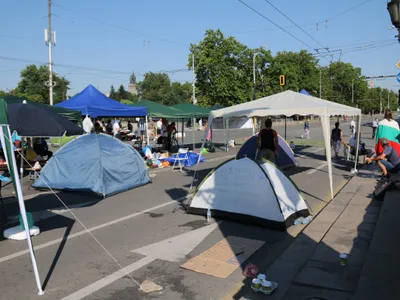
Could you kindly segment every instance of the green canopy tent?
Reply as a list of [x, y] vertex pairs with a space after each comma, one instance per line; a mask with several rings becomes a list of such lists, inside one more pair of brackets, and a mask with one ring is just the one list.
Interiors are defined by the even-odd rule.
[[[147, 123], [147, 117], [162, 118], [176, 119], [181, 118], [191, 118], [192, 114], [184, 112], [182, 110], [166, 106], [159, 103], [148, 100], [143, 100], [131, 105], [134, 106], [139, 106], [143, 107], [143, 106], [147, 108], [146, 124], [146, 128], [148, 128]], [[182, 133], [182, 141], [183, 139], [183, 131]], [[147, 132], [147, 137], [149, 137], [148, 133]], [[149, 139], [147, 142], [149, 143]]]
[[0, 140], [4, 154], [9, 170], [16, 194], [24, 227], [25, 232], [27, 239], [30, 254], [35, 278], [38, 290], [38, 294], [42, 296], [43, 292], [38, 271], [36, 260], [30, 235], [30, 229], [28, 223], [26, 212], [20, 180], [19, 182], [18, 177], [18, 173], [16, 161], [13, 151], [13, 146], [10, 129], [8, 122], [8, 113], [6, 101], [0, 97]]
[[52, 109], [57, 113], [62, 116], [65, 117], [71, 121], [76, 122], [77, 122], [80, 126], [82, 122], [82, 116], [80, 112], [78, 111], [68, 109], [60, 107], [47, 105], [47, 104], [40, 103], [31, 101], [24, 98], [11, 95], [6, 95], [8, 96], [1, 97], [5, 100], [6, 104], [21, 103], [25, 100], [28, 103], [41, 107], [46, 106], [44, 107], [49, 107]]
[[[209, 113], [211, 112], [211, 108], [202, 107], [189, 103], [182, 103], [172, 106], [172, 108], [178, 109], [190, 115], [193, 121], [193, 128], [195, 125], [195, 118], [199, 118], [208, 117]], [[193, 149], [194, 149], [195, 144], [193, 140]], [[193, 132], [193, 139], [194, 141], [194, 130]]]

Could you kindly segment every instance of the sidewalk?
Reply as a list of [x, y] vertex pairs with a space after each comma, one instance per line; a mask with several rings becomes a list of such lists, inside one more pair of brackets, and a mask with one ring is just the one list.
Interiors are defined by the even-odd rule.
[[[400, 247], [400, 227], [396, 219], [400, 206], [400, 202], [395, 200], [400, 198], [400, 191], [395, 191], [388, 193], [383, 203], [373, 200], [371, 196], [376, 184], [376, 179], [372, 176], [375, 172], [374, 166], [365, 166], [315, 218], [295, 240], [267, 270], [263, 270], [270, 280], [278, 282], [279, 287], [271, 296], [255, 293], [248, 288], [249, 282], [245, 281], [246, 287], [236, 294], [232, 299], [249, 299], [253, 300], [262, 299], [298, 300], [307, 299], [351, 300], [355, 299], [359, 300], [380, 299], [385, 300], [400, 299], [398, 287], [400, 283], [400, 259], [398, 254]], [[348, 263], [346, 267], [339, 266], [339, 253], [348, 253]]]

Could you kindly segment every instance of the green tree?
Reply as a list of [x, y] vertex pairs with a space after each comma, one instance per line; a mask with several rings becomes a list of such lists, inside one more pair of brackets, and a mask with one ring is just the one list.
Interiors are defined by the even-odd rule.
[[111, 85], [109, 96], [109, 98], [116, 100], [118, 95], [117, 94], [113, 85]]
[[[13, 93], [18, 96], [24, 97], [30, 100], [49, 104], [49, 90], [45, 83], [48, 81], [49, 76], [49, 72], [47, 66], [43, 65], [39, 67], [35, 65], [30, 65], [21, 71], [21, 79]], [[66, 99], [66, 94], [69, 88], [70, 82], [63, 77], [59, 77], [56, 73], [53, 73], [53, 80], [55, 83], [55, 87], [53, 88], [54, 96], [53, 94], [54, 103], [57, 103]]]
[[[192, 68], [192, 56], [194, 54], [196, 78], [196, 94], [200, 104], [207, 106], [217, 105], [228, 106], [245, 102], [252, 99], [253, 90], [252, 77], [253, 66], [252, 61], [254, 51], [239, 42], [233, 37], [225, 37], [221, 30], [207, 30], [204, 39], [198, 44], [192, 44], [190, 48], [192, 53], [189, 56], [188, 66]], [[257, 58], [257, 69], [262, 69], [259, 74], [264, 74], [265, 69], [270, 59], [270, 52], [260, 49], [260, 54]]]
[[138, 86], [141, 99], [149, 100], [161, 103], [165, 102], [166, 96], [170, 93], [171, 89], [171, 83], [168, 75], [164, 73], [156, 73], [150, 72], [145, 74], [142, 82]]
[[[266, 71], [267, 80], [268, 84], [271, 88], [271, 93], [277, 93], [286, 90], [292, 90], [298, 92], [302, 89], [306, 90], [311, 94], [317, 96], [319, 87], [319, 74], [318, 61], [312, 54], [305, 50], [301, 50], [300, 52], [278, 52], [275, 57], [274, 57], [270, 66]], [[280, 75], [284, 75], [286, 83], [285, 86], [281, 86], [279, 81]]]
[[125, 89], [123, 85], [121, 84], [116, 94], [116, 96], [115, 100], [120, 101], [124, 99], [128, 99], [129, 96], [127, 91]]
[[0, 98], [1, 98], [7, 95], [7, 93], [1, 90], [0, 91]]

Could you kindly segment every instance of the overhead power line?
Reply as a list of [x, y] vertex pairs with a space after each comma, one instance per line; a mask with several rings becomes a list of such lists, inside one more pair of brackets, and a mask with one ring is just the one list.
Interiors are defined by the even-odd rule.
[[[60, 68], [78, 69], [82, 70], [93, 71], [104, 73], [118, 74], [125, 75], [130, 75], [132, 71], [119, 71], [115, 70], [101, 69], [89, 67], [79, 66], [64, 64], [52, 64]], [[48, 63], [47, 62], [31, 60], [24, 59], [11, 57], [0, 56], [0, 60], [5, 60], [26, 63], [32, 63], [41, 65], [45, 65]], [[180, 69], [166, 70], [158, 71], [154, 71], [152, 72], [159, 73], [166, 73], [171, 74], [181, 72], [189, 72], [190, 70], [182, 68]], [[136, 75], [140, 76], [144, 76], [144, 74], [140, 74], [136, 73]]]
[[151, 36], [147, 34], [140, 32], [118, 25], [113, 24], [98, 18], [84, 14], [80, 12], [64, 6], [54, 2], [52, 2], [54, 6], [56, 6], [65, 10], [67, 10], [74, 13], [86, 18], [111, 27], [119, 29], [138, 35], [155, 40], [162, 42], [188, 47], [189, 45], [190, 44], [185, 44], [174, 41], [168, 39]]
[[351, 7], [342, 12], [335, 15], [323, 21], [317, 22], [320, 24], [331, 20], [339, 17], [343, 15], [348, 13], [349, 12], [358, 8], [374, 0], [367, 0], [357, 5]]
[[267, 17], [263, 14], [246, 3], [241, 0], [237, 0], [241, 3], [257, 14], [271, 23], [289, 35], [304, 45], [308, 48], [313, 49], [313, 47], [312, 47], [294, 35], [281, 26], [276, 23]]

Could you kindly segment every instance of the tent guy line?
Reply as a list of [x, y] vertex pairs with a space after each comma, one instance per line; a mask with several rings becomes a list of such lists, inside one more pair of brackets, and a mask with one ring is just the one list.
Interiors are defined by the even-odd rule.
[[[176, 200], [172, 200], [149, 208], [117, 219], [98, 225], [88, 228], [89, 232], [93, 232], [100, 229], [105, 228], [118, 223], [122, 222], [155, 210], [171, 205], [175, 203], [184, 202], [187, 198], [187, 196], [180, 198]], [[88, 230], [82, 230], [72, 234], [67, 237], [55, 239], [45, 243], [35, 246], [36, 251], [59, 243], [64, 240], [68, 240], [88, 233]], [[29, 249], [23, 250], [0, 258], [0, 263], [5, 262], [29, 253]]]

